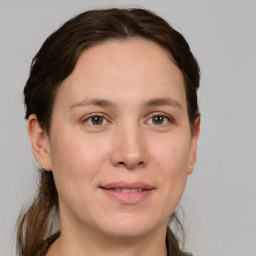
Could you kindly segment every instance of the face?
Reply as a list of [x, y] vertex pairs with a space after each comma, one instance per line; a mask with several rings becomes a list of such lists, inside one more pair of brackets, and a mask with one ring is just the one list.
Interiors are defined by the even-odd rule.
[[166, 51], [153, 42], [140, 39], [132, 39], [127, 41], [113, 41], [98, 45], [84, 51], [80, 57], [72, 74], [62, 83], [57, 94], [53, 110], [50, 134], [47, 138], [48, 157], [46, 161], [47, 169], [52, 169], [58, 191], [62, 228], [69, 226], [77, 230], [89, 230], [110, 236], [138, 236], [161, 229], [166, 229], [167, 219], [177, 205], [183, 193], [187, 177], [195, 161], [197, 134], [191, 134], [189, 125], [183, 77], [181, 72], [175, 65]]

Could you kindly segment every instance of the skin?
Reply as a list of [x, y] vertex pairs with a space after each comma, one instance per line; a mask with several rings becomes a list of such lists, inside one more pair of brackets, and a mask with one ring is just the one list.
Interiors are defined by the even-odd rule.
[[[165, 237], [168, 217], [176, 207], [184, 191], [187, 175], [192, 172], [195, 161], [200, 122], [199, 118], [195, 121], [193, 134], [191, 134], [188, 117], [183, 77], [181, 72], [173, 62], [166, 51], [153, 42], [141, 39], [132, 39], [124, 41], [112, 41], [89, 48], [82, 53], [71, 75], [64, 80], [58, 91], [54, 105], [51, 126], [49, 134], [42, 130], [35, 115], [29, 116], [28, 127], [32, 150], [39, 165], [53, 172], [59, 197], [61, 228], [61, 236], [50, 248], [47, 255], [84, 255], [134, 255], [166, 255]], [[106, 195], [100, 187], [105, 184], [119, 181], [147, 183], [154, 188], [148, 197], [137, 203], [130, 204], [122, 203]], [[98, 116], [99, 124], [95, 122], [91, 115]]]

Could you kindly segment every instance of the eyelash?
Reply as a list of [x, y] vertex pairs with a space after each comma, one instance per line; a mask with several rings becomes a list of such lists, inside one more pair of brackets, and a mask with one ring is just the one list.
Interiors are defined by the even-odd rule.
[[160, 117], [164, 119], [166, 121], [162, 121], [166, 123], [160, 124], [154, 124], [152, 120], [152, 124], [151, 122], [150, 125], [163, 126], [167, 125], [169, 123], [174, 123], [174, 121], [173, 117], [170, 116], [162, 113], [153, 113], [150, 118], [147, 119], [146, 124], [151, 118], [151, 120], [155, 117]]
[[110, 123], [104, 115], [100, 114], [94, 114], [92, 115], [87, 117], [82, 120], [82, 123], [88, 123], [90, 121], [91, 123], [89, 125], [93, 126], [97, 126], [106, 125], [106, 123], [97, 125], [92, 123], [92, 122], [92, 118], [96, 117], [101, 118], [103, 118], [104, 121], [102, 122], [107, 122], [108, 124]]
[[[146, 121], [145, 123], [147, 123], [151, 125], [162, 126], [167, 125], [167, 123], [174, 123], [174, 119], [171, 117], [165, 114], [159, 113], [153, 113]], [[97, 114], [97, 113], [83, 119], [82, 122], [83, 123], [88, 123], [90, 120], [90, 124], [88, 125], [95, 126], [99, 126], [103, 125], [110, 124], [110, 123], [107, 118], [103, 115], [101, 114]], [[154, 124], [153, 121], [150, 123], [147, 122], [154, 117], [160, 117], [164, 119], [164, 123], [158, 124]], [[103, 122], [106, 122], [98, 125], [94, 124], [93, 125], [92, 118], [95, 118], [93, 117], [103, 118]]]

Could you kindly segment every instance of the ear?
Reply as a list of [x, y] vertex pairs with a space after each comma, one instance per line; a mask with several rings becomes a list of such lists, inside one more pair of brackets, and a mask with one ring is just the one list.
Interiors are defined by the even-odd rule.
[[47, 171], [53, 170], [52, 169], [52, 167], [50, 153], [50, 145], [49, 138], [46, 132], [41, 127], [35, 114], [29, 115], [27, 129], [30, 140], [31, 148], [34, 156], [38, 164], [42, 167]]
[[194, 129], [192, 137], [191, 146], [191, 153], [189, 165], [188, 171], [188, 175], [192, 173], [193, 171], [194, 166], [196, 161], [197, 153], [197, 143], [200, 131], [200, 117], [197, 117], [194, 123]]

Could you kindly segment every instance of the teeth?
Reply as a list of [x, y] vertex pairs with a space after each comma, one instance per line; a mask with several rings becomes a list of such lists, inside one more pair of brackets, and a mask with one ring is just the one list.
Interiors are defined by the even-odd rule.
[[140, 192], [143, 190], [141, 189], [128, 189], [125, 188], [121, 189], [116, 189], [114, 190], [120, 192], [125, 193], [135, 193]]

